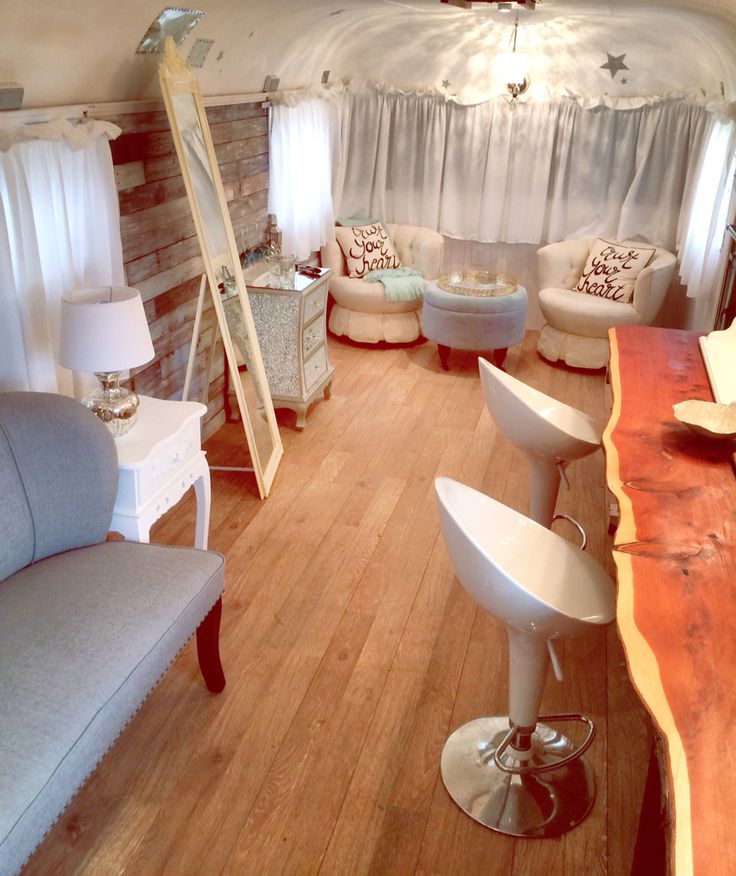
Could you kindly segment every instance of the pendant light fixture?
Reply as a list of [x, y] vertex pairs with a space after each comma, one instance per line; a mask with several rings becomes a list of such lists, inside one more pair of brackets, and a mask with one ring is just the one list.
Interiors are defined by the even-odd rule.
[[516, 51], [519, 18], [517, 12], [514, 24], [512, 47], [511, 51], [499, 53], [496, 57], [495, 69], [497, 78], [505, 84], [513, 101], [529, 88], [528, 64], [526, 54]]

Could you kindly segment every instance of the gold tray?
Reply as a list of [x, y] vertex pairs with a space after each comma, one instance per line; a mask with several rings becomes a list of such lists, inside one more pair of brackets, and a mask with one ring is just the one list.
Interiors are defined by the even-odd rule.
[[443, 274], [437, 279], [437, 285], [445, 291], [461, 295], [480, 297], [492, 297], [503, 296], [511, 294], [517, 289], [518, 285], [514, 279], [504, 275], [489, 271], [479, 271], [454, 272]]

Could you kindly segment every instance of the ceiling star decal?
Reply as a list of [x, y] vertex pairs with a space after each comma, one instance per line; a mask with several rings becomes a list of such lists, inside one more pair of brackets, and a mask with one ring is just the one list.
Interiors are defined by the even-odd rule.
[[607, 52], [607, 63], [601, 65], [600, 69], [608, 69], [611, 74], [612, 80], [620, 70], [629, 70], [628, 66], [624, 63], [625, 53], [619, 56], [615, 56]]

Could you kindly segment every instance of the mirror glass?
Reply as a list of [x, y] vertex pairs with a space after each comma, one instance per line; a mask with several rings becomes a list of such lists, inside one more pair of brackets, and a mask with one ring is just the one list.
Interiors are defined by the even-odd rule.
[[260, 494], [267, 496], [283, 451], [236, 247], [211, 137], [196, 79], [177, 53], [172, 40], [167, 38], [164, 57], [159, 72], [164, 99], [189, 200], [226, 355], [231, 385], [234, 389]]

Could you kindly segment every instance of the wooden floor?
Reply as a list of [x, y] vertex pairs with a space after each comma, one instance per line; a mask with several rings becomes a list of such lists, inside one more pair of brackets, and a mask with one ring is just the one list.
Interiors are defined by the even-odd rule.
[[[454, 578], [439, 531], [432, 481], [440, 473], [463, 481], [522, 511], [527, 509], [527, 474], [524, 459], [495, 428], [483, 406], [475, 355], [452, 352], [449, 374], [441, 370], [432, 344], [389, 349], [364, 348], [329, 340], [336, 372], [331, 399], [313, 406], [304, 432], [295, 432], [292, 412], [278, 412], [285, 452], [270, 498], [259, 501], [252, 475], [214, 472], [210, 547], [227, 555], [221, 654], [228, 682], [222, 695], [209, 695], [200, 679], [191, 641], [56, 825], [26, 868], [26, 874], [340, 874], [497, 874], [563, 876], [629, 873], [647, 761], [648, 722], [630, 685], [615, 630], [565, 643], [560, 652], [566, 676], [563, 685], [549, 679], [543, 702], [544, 710], [584, 710], [596, 720], [599, 732], [589, 755], [597, 778], [598, 799], [587, 821], [558, 840], [514, 840], [486, 830], [462, 813], [448, 797], [439, 775], [440, 751], [450, 731], [470, 718], [506, 712], [506, 644], [502, 627], [475, 607]], [[604, 377], [552, 367], [536, 357], [534, 333], [507, 355], [508, 372], [605, 420]], [[573, 491], [561, 494], [560, 509], [574, 512], [589, 532], [590, 553], [611, 568], [606, 530], [603, 456], [599, 453], [570, 467]], [[192, 543], [194, 506], [190, 496], [157, 525], [153, 538], [166, 543]], [[206, 444], [211, 465], [232, 459], [239, 429], [227, 425]]]

